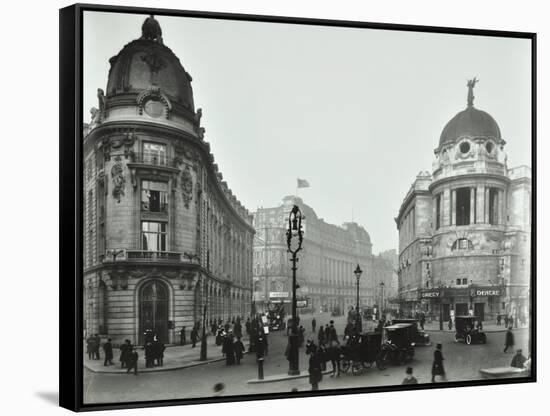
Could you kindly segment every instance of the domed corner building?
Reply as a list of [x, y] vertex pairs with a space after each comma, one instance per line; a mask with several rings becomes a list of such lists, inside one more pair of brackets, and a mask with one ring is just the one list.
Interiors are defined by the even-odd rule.
[[531, 198], [531, 169], [526, 166], [509, 169], [499, 126], [491, 115], [474, 107], [473, 102], [474, 81], [469, 83], [468, 106], [452, 118], [443, 129], [435, 155], [432, 173], [422, 170], [415, 179], [401, 205], [396, 221], [399, 234], [398, 297], [401, 312], [408, 316], [423, 312], [437, 320], [441, 317], [446, 323], [451, 317], [471, 314], [483, 321], [495, 321], [498, 315], [511, 315], [525, 321], [529, 317]]
[[195, 110], [190, 76], [172, 51], [164, 45], [159, 23], [151, 15], [143, 24], [141, 37], [127, 44], [116, 56], [112, 57], [106, 90], [98, 89], [98, 108], [92, 108], [92, 122], [84, 125], [84, 215], [83, 219], [84, 303], [84, 335], [98, 334], [119, 343], [127, 339], [142, 345], [145, 331], [151, 330], [165, 343], [178, 342], [182, 326], [186, 327], [188, 338], [192, 325], [249, 316], [252, 296], [252, 246], [254, 231], [251, 215], [231, 192], [218, 169], [208, 143], [204, 141], [204, 129], [200, 126], [201, 110]]

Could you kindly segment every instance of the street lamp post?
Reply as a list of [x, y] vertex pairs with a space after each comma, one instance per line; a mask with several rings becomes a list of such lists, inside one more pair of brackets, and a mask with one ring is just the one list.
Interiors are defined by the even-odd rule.
[[[288, 375], [300, 375], [299, 364], [299, 352], [296, 301], [296, 292], [297, 286], [296, 282], [297, 258], [297, 253], [301, 250], [303, 238], [302, 221], [302, 215], [298, 206], [294, 205], [289, 215], [287, 232], [286, 232], [288, 252], [292, 254], [292, 330], [289, 336], [289, 355], [288, 353], [289, 366]], [[293, 240], [298, 241], [293, 249]]]
[[357, 289], [356, 298], [356, 316], [357, 332], [360, 333], [362, 332], [362, 320], [361, 315], [359, 311], [359, 287], [360, 279], [362, 272], [361, 268], [360, 267], [358, 263], [357, 266], [354, 272], [354, 273], [356, 277], [356, 285]]
[[383, 317], [384, 312], [385, 308], [384, 301], [384, 290], [385, 286], [384, 282], [380, 282], [381, 294], [380, 311], [381, 319], [385, 320]]

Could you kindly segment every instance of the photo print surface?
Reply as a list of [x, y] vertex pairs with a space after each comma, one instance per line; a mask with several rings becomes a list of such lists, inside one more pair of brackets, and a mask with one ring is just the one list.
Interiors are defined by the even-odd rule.
[[532, 40], [524, 38], [174, 16], [87, 10], [83, 15], [83, 253], [82, 288], [83, 401], [85, 405], [182, 399], [207, 399], [288, 393], [296, 395], [409, 385], [440, 387], [447, 383], [514, 379], [519, 381], [531, 378], [532, 265]]

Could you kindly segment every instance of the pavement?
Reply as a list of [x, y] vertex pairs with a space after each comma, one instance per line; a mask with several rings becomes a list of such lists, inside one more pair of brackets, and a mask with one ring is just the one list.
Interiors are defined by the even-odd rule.
[[[221, 351], [221, 346], [215, 346], [215, 336], [210, 334], [207, 339], [207, 360], [200, 361], [200, 341], [193, 349], [190, 344], [183, 346], [175, 345], [171, 346], [167, 346], [164, 356], [164, 365], [161, 367], [146, 368], [144, 362], [144, 351], [142, 348], [138, 349], [139, 359], [139, 372], [153, 372], [177, 370], [222, 361], [225, 359]], [[100, 360], [90, 360], [86, 353], [84, 357], [84, 366], [89, 370], [96, 373], [107, 373], [112, 374], [125, 373], [127, 369], [121, 369], [118, 359], [118, 350], [115, 349], [114, 353], [115, 357], [113, 361], [115, 365], [109, 366], [104, 366], [103, 355]], [[424, 329], [426, 332], [435, 333], [441, 332], [448, 333], [454, 333], [454, 328], [449, 330], [446, 322], [443, 331], [440, 330], [438, 321], [425, 322]], [[485, 333], [505, 332], [507, 328], [503, 325], [498, 326], [492, 323], [483, 325], [483, 329]], [[331, 317], [326, 313], [323, 321], [333, 320], [337, 323], [337, 327], [342, 327], [345, 321], [345, 317]], [[274, 375], [272, 381], [283, 381], [293, 377], [284, 374]], [[374, 330], [374, 322], [367, 320], [364, 324], [366, 330]], [[311, 322], [311, 317], [305, 315], [304, 324]], [[243, 336], [243, 342], [248, 348], [248, 338]], [[316, 335], [310, 334], [309, 338], [316, 340]], [[248, 382], [268, 382], [266, 381], [252, 381], [258, 379], [253, 379]], [[344, 330], [338, 330], [340, 336]], [[516, 329], [528, 328], [525, 326]]]
[[[203, 365], [225, 360], [221, 351], [223, 347], [215, 345], [215, 336], [211, 335], [207, 337], [207, 360], [200, 361], [200, 355], [201, 345], [199, 341], [193, 349], [191, 343], [184, 346], [178, 345], [167, 346], [164, 352], [163, 367], [158, 366], [150, 368], [145, 368], [144, 350], [140, 346], [137, 351], [139, 355], [138, 368], [138, 372], [155, 372], [176, 370]], [[102, 373], [117, 374], [126, 373], [126, 369], [120, 368], [119, 355], [119, 351], [115, 348], [113, 361], [114, 365], [110, 366], [104, 366], [104, 360], [103, 351], [101, 351], [101, 359], [97, 360], [90, 360], [86, 353], [84, 359], [84, 367], [95, 373]], [[248, 338], [244, 337], [242, 340], [246, 348], [248, 345]]]

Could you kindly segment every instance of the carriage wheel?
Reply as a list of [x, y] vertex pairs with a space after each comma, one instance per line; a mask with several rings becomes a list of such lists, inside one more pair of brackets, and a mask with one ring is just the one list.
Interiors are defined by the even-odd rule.
[[460, 340], [460, 338], [458, 334], [459, 333], [455, 333], [454, 339], [455, 337], [455, 342], [459, 342]]
[[472, 342], [472, 338], [470, 334], [467, 334], [466, 339], [466, 343], [467, 345], [471, 345]]
[[341, 362], [341, 370], [345, 373], [347, 373], [349, 371], [351, 364], [349, 360], [345, 359], [344, 358]]

